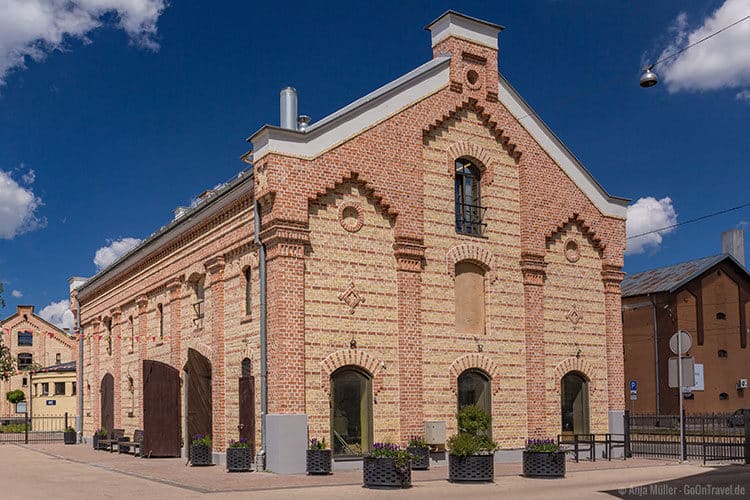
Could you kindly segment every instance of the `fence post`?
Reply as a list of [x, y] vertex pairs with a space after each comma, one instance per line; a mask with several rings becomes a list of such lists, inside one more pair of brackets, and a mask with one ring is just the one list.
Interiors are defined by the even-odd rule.
[[750, 464], [750, 409], [743, 409], [744, 423], [744, 464]]
[[68, 412], [65, 412], [64, 417], [64, 430], [65, 432], [68, 428]]
[[28, 429], [29, 425], [28, 412], [24, 412], [24, 443], [28, 445]]
[[[681, 458], [682, 456], [686, 462], [688, 459], [688, 455], [687, 450], [688, 452], [687, 441], [687, 426], [686, 411], [684, 408], [682, 411], [682, 441], [680, 444], [682, 452]], [[682, 394], [679, 395], [682, 397]]]
[[623, 418], [624, 418], [624, 424], [623, 428], [624, 430], [624, 444], [625, 446], [623, 452], [626, 458], [632, 458], [632, 455], [630, 443], [630, 414], [629, 410], [625, 410]]

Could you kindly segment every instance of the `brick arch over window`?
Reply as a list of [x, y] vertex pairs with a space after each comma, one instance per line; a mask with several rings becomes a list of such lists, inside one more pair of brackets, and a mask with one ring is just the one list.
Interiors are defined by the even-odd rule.
[[570, 372], [577, 372], [581, 374], [587, 379], [589, 386], [589, 391], [592, 395], [596, 390], [596, 380], [598, 380], [598, 370], [589, 362], [581, 358], [575, 357], [571, 357], [564, 360], [557, 365], [555, 369], [555, 391], [559, 394], [561, 390], [561, 382], [563, 377]]
[[321, 361], [321, 387], [326, 394], [330, 394], [330, 383], [331, 375], [338, 369], [345, 366], [356, 366], [365, 370], [372, 378], [373, 396], [377, 396], [382, 388], [383, 382], [383, 375], [381, 367], [382, 362], [378, 359], [364, 351], [356, 349], [344, 349], [333, 352]]
[[495, 393], [499, 390], [500, 384], [497, 382], [500, 376], [500, 372], [498, 364], [486, 355], [479, 353], [472, 353], [461, 356], [452, 363], [449, 370], [450, 382], [451, 391], [455, 394], [457, 390], [457, 382], [458, 378], [464, 371], [472, 369], [478, 369], [484, 371], [490, 378], [492, 386], [492, 392]]
[[598, 251], [600, 256], [602, 256], [606, 246], [597, 235], [597, 234], [577, 213], [573, 213], [568, 219], [557, 225], [546, 232], [546, 242], [549, 243], [557, 234], [562, 232], [570, 225], [577, 224], [582, 233], [589, 241], [594, 248]]
[[472, 161], [481, 171], [481, 177], [480, 184], [483, 186], [491, 184], [494, 178], [491, 157], [488, 151], [475, 144], [466, 142], [460, 142], [454, 144], [447, 149], [447, 158], [448, 172], [451, 177], [455, 174], [456, 168], [455, 161], [461, 158], [466, 158]]
[[455, 267], [458, 262], [467, 261], [477, 264], [488, 273], [489, 281], [491, 284], [497, 279], [495, 256], [481, 246], [470, 244], [463, 244], [452, 247], [446, 254], [446, 265], [448, 274], [455, 279]]

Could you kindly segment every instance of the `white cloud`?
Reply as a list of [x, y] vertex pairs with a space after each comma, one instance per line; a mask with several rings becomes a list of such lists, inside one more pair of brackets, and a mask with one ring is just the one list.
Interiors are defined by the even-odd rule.
[[628, 237], [626, 255], [640, 254], [649, 249], [658, 250], [663, 240], [663, 235], [670, 233], [674, 229], [668, 229], [633, 238], [638, 235], [676, 224], [677, 220], [677, 214], [669, 197], [658, 200], [653, 197], [646, 197], [639, 199], [627, 208], [626, 232]]
[[100, 248], [95, 252], [94, 262], [99, 271], [109, 266], [136, 246], [142, 241], [136, 238], [132, 238], [128, 237], [117, 240], [108, 240], [108, 245]]
[[35, 181], [35, 172], [33, 169], [29, 169], [25, 174], [23, 174], [21, 178], [24, 184], [29, 185], [33, 184]]
[[88, 42], [87, 33], [101, 26], [105, 21], [106, 15], [114, 14], [117, 27], [124, 30], [134, 44], [152, 50], [158, 50], [158, 44], [155, 40], [158, 19], [166, 6], [166, 0], [2, 0], [0, 4], [0, 86], [4, 84], [4, 78], [13, 68], [24, 68], [27, 58], [36, 61], [42, 61], [48, 53], [55, 50], [65, 50], [65, 40], [76, 38]]
[[21, 291], [17, 290], [12, 290], [11, 295], [15, 298], [21, 298], [23, 297], [23, 293]]
[[69, 300], [65, 299], [58, 302], [53, 302], [44, 307], [39, 313], [40, 317], [60, 328], [74, 328], [74, 317], [70, 309]]
[[738, 100], [744, 100], [750, 102], [750, 90], [745, 90], [738, 92], [734, 97]]
[[0, 239], [12, 239], [16, 236], [46, 226], [46, 219], [37, 216], [37, 210], [42, 204], [41, 199], [35, 195], [31, 189], [20, 186], [13, 178], [10, 173], [0, 170]]
[[[750, 86], [750, 21], [745, 21], [687, 50], [676, 57], [655, 67], [670, 92], [716, 90], [725, 88], [736, 89], [743, 89]], [[688, 25], [687, 15], [683, 13], [679, 14], [670, 31], [672, 40], [670, 44], [660, 55], [657, 60], [667, 56], [741, 19], [750, 14], [750, 3], [746, 0], [726, 0], [719, 8], [702, 20], [700, 26], [691, 29]], [[736, 95], [738, 99], [742, 99], [746, 91]]]

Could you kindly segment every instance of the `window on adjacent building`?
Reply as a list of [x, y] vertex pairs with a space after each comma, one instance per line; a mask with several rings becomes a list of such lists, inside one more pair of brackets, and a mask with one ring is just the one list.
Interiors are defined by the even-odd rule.
[[72, 382], [71, 385], [71, 395], [76, 395], [76, 382]]
[[252, 307], [251, 292], [251, 269], [249, 266], [244, 270], [245, 292], [245, 314], [250, 316]]
[[481, 170], [473, 163], [465, 159], [460, 159], [455, 162], [455, 197], [456, 231], [463, 234], [482, 236], [486, 225], [483, 221], [485, 209], [481, 204], [480, 187]]
[[55, 360], [56, 364], [60, 364], [61, 362], [61, 355], [60, 353], [56, 353]]
[[717, 312], [716, 315], [716, 319], [719, 320], [726, 320], [726, 314], [722, 312]]
[[33, 336], [32, 332], [28, 331], [19, 331], [17, 335], [18, 335], [17, 342], [18, 346], [33, 346]]
[[54, 385], [54, 395], [64, 395], [65, 393], [65, 383], [63, 382], [55, 382]]
[[728, 356], [728, 352], [725, 350], [724, 349], [720, 349], [719, 351], [718, 349], [718, 357], [721, 358], [727, 358]]
[[43, 383], [41, 384], [42, 388], [42, 395], [44, 396], [49, 395], [49, 383]]
[[726, 393], [720, 393], [719, 395], [719, 399], [722, 400], [727, 400], [728, 398], [728, 394]]
[[22, 380], [22, 385], [23, 387], [27, 387], [28, 385], [28, 379], [27, 377], [23, 377]]
[[159, 324], [159, 338], [162, 339], [164, 338], [164, 317], [163, 306], [160, 302], [158, 305], [157, 303], [157, 312]]
[[485, 302], [484, 277], [485, 271], [477, 265], [470, 262], [463, 261], [455, 264], [455, 298], [456, 332], [462, 334], [478, 335], [485, 333]]
[[28, 353], [19, 353], [17, 359], [17, 366], [19, 370], [25, 369], [32, 365], [33, 361], [32, 354]]

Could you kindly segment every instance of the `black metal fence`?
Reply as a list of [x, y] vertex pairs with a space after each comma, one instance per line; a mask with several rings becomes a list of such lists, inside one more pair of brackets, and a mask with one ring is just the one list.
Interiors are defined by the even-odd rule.
[[680, 415], [627, 415], [628, 442], [627, 447], [631, 456], [680, 459], [683, 454], [688, 459], [699, 459], [704, 462], [715, 461], [750, 463], [750, 410], [744, 413], [724, 414], [684, 414], [683, 427], [684, 441], [680, 441]]
[[44, 416], [40, 416], [32, 417], [27, 414], [17, 417], [0, 418], [0, 443], [30, 443], [63, 442], [64, 438], [64, 431], [74, 423], [74, 418], [66, 413], [64, 415]]

